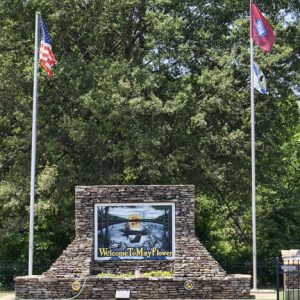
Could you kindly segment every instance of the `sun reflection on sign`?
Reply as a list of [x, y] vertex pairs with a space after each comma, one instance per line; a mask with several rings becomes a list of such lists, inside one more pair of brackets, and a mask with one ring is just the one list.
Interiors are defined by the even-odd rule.
[[130, 220], [129, 226], [130, 224], [130, 229], [136, 229], [140, 228], [141, 222], [141, 216], [139, 215], [131, 215], [131, 217], [130, 215], [128, 219]]

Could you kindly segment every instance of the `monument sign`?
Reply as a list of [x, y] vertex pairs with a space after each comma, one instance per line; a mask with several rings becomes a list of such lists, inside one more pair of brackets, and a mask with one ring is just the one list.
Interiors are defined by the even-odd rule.
[[[79, 186], [75, 188], [75, 217], [76, 237], [73, 241], [50, 268], [41, 275], [19, 277], [15, 278], [16, 296], [23, 299], [64, 299], [68, 298], [85, 299], [114, 299], [124, 297], [132, 299], [248, 299], [250, 295], [250, 275], [228, 275], [195, 236], [194, 185], [167, 185], [125, 186], [119, 185], [105, 186]], [[144, 277], [148, 274], [165, 274], [161, 277]]]

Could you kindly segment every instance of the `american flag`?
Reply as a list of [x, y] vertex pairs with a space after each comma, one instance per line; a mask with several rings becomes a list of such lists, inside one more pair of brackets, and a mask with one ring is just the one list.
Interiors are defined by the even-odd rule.
[[52, 66], [57, 63], [56, 59], [52, 51], [51, 42], [51, 38], [47, 28], [43, 19], [41, 21], [42, 38], [41, 40], [40, 51], [39, 60], [41, 64], [41, 65], [50, 77], [52, 77]]

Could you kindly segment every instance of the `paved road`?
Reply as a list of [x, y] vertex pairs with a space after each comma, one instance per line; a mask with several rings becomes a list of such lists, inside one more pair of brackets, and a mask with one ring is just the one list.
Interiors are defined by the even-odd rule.
[[1, 296], [0, 294], [0, 300], [14, 300], [15, 298], [15, 294], [13, 293], [9, 293], [11, 294], [8, 294], [4, 296]]

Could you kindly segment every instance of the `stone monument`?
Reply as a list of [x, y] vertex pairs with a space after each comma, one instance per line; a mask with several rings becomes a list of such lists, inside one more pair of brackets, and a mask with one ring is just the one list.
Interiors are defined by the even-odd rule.
[[[161, 185], [131, 186], [115, 185], [113, 186], [79, 186], [75, 188], [75, 214], [76, 238], [61, 255], [49, 270], [38, 276], [27, 276], [15, 278], [16, 296], [20, 298], [33, 299], [69, 298], [74, 297], [81, 299], [115, 299], [117, 295], [126, 295], [132, 299], [245, 299], [250, 298], [250, 275], [228, 275], [209, 253], [195, 236], [194, 203], [194, 186], [188, 185]], [[171, 275], [167, 277], [151, 277], [135, 276], [123, 278], [115, 278], [104, 274], [117, 274], [134, 273], [137, 268], [141, 274], [151, 271], [168, 271]], [[102, 273], [101, 277], [96, 275]]]
[[289, 250], [282, 250], [281, 253], [283, 261], [283, 265], [281, 267], [284, 273], [284, 291], [286, 299], [292, 298], [296, 297], [294, 298], [300, 299], [300, 249], [293, 249]]

